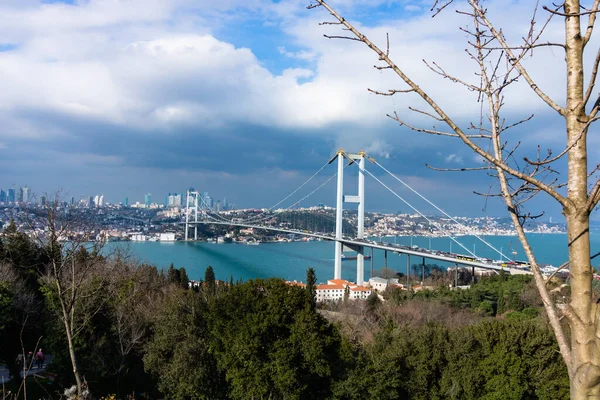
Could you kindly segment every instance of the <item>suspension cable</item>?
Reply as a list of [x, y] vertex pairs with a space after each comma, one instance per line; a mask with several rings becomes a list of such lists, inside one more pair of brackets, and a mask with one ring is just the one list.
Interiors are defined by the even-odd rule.
[[[374, 164], [378, 166], [395, 179], [421, 198], [451, 220], [460, 226], [464, 228], [469, 229], [469, 228], [448, 214], [443, 210], [422, 195], [406, 183], [373, 159], [371, 160]], [[502, 257], [504, 257], [511, 261], [513, 260], [509, 257], [505, 256], [503, 253], [477, 234], [473, 234], [473, 236], [495, 251]]]
[[300, 203], [319, 190], [335, 177], [337, 176], [337, 172], [324, 181], [321, 185], [305, 196], [292, 205], [288, 207], [269, 215], [262, 217], [259, 216], [254, 219], [251, 218], [243, 221], [246, 223], [251, 222], [253, 223], [260, 222], [278, 215], [291, 209], [296, 205]]
[[434, 222], [422, 213], [415, 207], [410, 203], [399, 195], [369, 171], [366, 169], [363, 170], [368, 174], [408, 206], [422, 217], [428, 221], [432, 226], [437, 226], [444, 235], [448, 237], [471, 255], [476, 258], [478, 257], [450, 234], [445, 231], [441, 226]]

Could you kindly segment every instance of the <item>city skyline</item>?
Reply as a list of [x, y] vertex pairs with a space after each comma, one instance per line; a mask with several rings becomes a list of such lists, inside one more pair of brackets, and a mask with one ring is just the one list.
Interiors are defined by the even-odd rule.
[[[364, 150], [453, 215], [505, 215], [505, 206], [499, 199], [479, 197], [472, 192], [492, 193], [498, 189], [494, 178], [482, 173], [440, 173], [425, 167], [425, 163], [442, 168], [466, 168], [483, 165], [481, 160], [455, 140], [419, 135], [385, 117], [396, 111], [406, 116], [415, 98], [408, 96], [376, 96], [366, 89], [385, 90], [399, 86], [394, 76], [371, 68], [378, 60], [358, 43], [324, 39], [331, 27], [318, 25], [328, 16], [295, 1], [233, 1], [202, 7], [186, 0], [129, 1], [127, 8], [120, 2], [53, 0], [8, 1], [0, 5], [0, 67], [5, 71], [0, 81], [5, 89], [0, 96], [0, 168], [11, 175], [10, 182], [26, 182], [40, 193], [53, 193], [62, 187], [71, 196], [103, 194], [109, 202], [142, 201], [145, 193], [166, 193], [199, 181], [216, 193], [227, 193], [239, 207], [270, 207], [306, 180], [341, 147], [350, 152]], [[432, 20], [428, 9], [419, 2], [369, 2], [371, 13], [362, 13], [363, 3], [333, 2], [378, 44], [385, 44], [385, 32], [390, 34], [390, 52], [401, 55], [407, 69], [461, 124], [480, 119], [480, 106], [474, 93], [457, 91], [450, 81], [439, 80], [421, 60], [435, 61], [468, 81], [474, 75], [467, 55], [455, 59], [465, 45], [455, 17]], [[507, 122], [536, 114], [531, 123], [518, 129], [527, 130], [516, 156], [535, 156], [538, 144], [555, 149], [565, 142], [557, 119], [525, 85], [517, 85], [506, 101]], [[560, 85], [554, 85], [560, 72], [552, 69], [558, 55], [542, 51], [527, 63], [539, 84], [560, 101]], [[499, 25], [529, 26], [528, 1], [517, 1], [507, 5], [490, 4]], [[374, 184], [365, 204], [372, 209], [394, 211], [406, 207]], [[549, 216], [561, 218], [560, 209], [543, 195], [531, 205], [532, 215], [543, 211]], [[334, 203], [333, 189], [324, 188], [314, 203]], [[600, 149], [593, 134], [590, 138], [590, 165], [595, 165]], [[414, 122], [426, 126], [432, 123], [413, 115]], [[547, 29], [561, 29], [552, 22]]]

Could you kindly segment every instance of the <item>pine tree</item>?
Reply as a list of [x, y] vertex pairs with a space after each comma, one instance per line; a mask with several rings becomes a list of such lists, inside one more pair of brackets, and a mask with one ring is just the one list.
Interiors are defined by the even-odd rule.
[[316, 308], [316, 274], [314, 268], [309, 268], [307, 271], [307, 278], [306, 287], [307, 301], [311, 308], [314, 309]]
[[183, 266], [179, 269], [179, 273], [180, 283], [183, 288], [186, 289], [189, 287], [189, 278], [187, 274], [186, 270]]
[[206, 285], [207, 291], [210, 295], [214, 295], [215, 293], [216, 286], [215, 285], [215, 276], [213, 268], [210, 265], [206, 268], [205, 273], [205, 278], [204, 280]]

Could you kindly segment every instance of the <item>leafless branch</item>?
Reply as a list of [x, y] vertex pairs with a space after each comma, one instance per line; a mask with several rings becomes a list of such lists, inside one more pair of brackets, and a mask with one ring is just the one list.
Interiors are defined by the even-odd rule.
[[590, 10], [587, 29], [583, 39], [584, 46], [588, 43], [591, 37], [592, 33], [595, 23], [598, 9], [600, 2], [600, 0], [595, 0]]
[[486, 17], [485, 12], [475, 0], [468, 0], [474, 11], [481, 20], [500, 44], [515, 67], [516, 67], [532, 89], [542, 100], [561, 115], [564, 115], [564, 110], [540, 89], [533, 79], [532, 79], [527, 71], [520, 63], [520, 58], [515, 56], [510, 47], [506, 42], [501, 32], [497, 31], [490, 21]]
[[433, 5], [430, 10], [431, 11], [435, 11], [432, 16], [432, 18], [436, 16], [452, 3], [453, 3], [453, 0], [444, 0], [443, 2], [439, 0], [435, 0], [434, 4]]
[[443, 119], [439, 118], [428, 112], [409, 106], [408, 108], [412, 111], [418, 113], [425, 115], [440, 122], [445, 122]]
[[[552, 14], [564, 17], [575, 17], [594, 14], [598, 12], [598, 9], [594, 10], [582, 12], [572, 13], [564, 13], [557, 11], [551, 9], [546, 6], [542, 6], [542, 8]], [[596, 7], [597, 9], [597, 4]]]
[[450, 80], [455, 83], [459, 83], [473, 91], [481, 91], [481, 88], [474, 85], [468, 83], [445, 72], [445, 70], [440, 67], [437, 63], [433, 62], [433, 65], [437, 68], [433, 68], [426, 60], [422, 60], [425, 65], [432, 71], [437, 74], [445, 78]]
[[[539, 43], [530, 45], [516, 46], [508, 46], [509, 49], [514, 50], [525, 50], [527, 51], [532, 50], [536, 48], [543, 47], [559, 47], [564, 49], [566, 48], [564, 44], [560, 43], [557, 43], [548, 42], [544, 43]], [[487, 50], [503, 50], [506, 48], [502, 47], [491, 47], [485, 46], [484, 49]]]
[[342, 39], [356, 41], [361, 41], [360, 39], [346, 36], [327, 35], [326, 35], [322, 35], [325, 37], [331, 39]]
[[372, 93], [379, 95], [388, 96], [393, 96], [394, 94], [401, 93], [407, 93], [414, 92], [414, 89], [397, 90], [393, 89], [388, 89], [388, 92], [382, 92], [378, 91], [368, 88], [367, 90]]
[[488, 170], [492, 167], [487, 166], [477, 167], [453, 168], [442, 168], [434, 167], [426, 163], [425, 166], [435, 171], [452, 172], [477, 171]]
[[508, 130], [514, 127], [527, 122], [531, 120], [534, 116], [534, 114], [531, 114], [530, 116], [524, 119], [514, 123], [505, 127], [501, 127], [501, 130], [504, 131]]
[[387, 114], [386, 116], [394, 120], [400, 124], [400, 126], [405, 126], [414, 131], [420, 132], [437, 135], [444, 136], [454, 137], [458, 137], [458, 135], [454, 133], [451, 133], [445, 132], [429, 129], [422, 128], [418, 128], [412, 125], [411, 125], [400, 119], [396, 112], [394, 112], [394, 116]]
[[594, 89], [598, 71], [598, 69], [600, 62], [600, 49], [599, 49], [596, 55], [596, 57], [593, 66], [590, 78], [590, 81], [583, 100], [584, 104], [587, 104], [591, 96], [593, 89]]

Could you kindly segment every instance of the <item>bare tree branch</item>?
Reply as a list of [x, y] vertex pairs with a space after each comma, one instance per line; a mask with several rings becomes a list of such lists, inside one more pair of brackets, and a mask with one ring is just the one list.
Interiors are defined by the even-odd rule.
[[[328, 5], [324, 0], [315, 0], [321, 5], [329, 11], [331, 15], [337, 19], [356, 36], [355, 40], [361, 41], [378, 54], [379, 58], [391, 67], [397, 75], [427, 102], [435, 112], [463, 141], [468, 146], [485, 159], [502, 169], [509, 174], [521, 179], [528, 181], [544, 190], [565, 207], [569, 206], [569, 201], [564, 197], [552, 188], [537, 180], [519, 171], [512, 168], [493, 157], [474, 143], [461, 129], [439, 106], [434, 100], [430, 97], [414, 82], [381, 50], [364, 35], [357, 30]], [[538, 94], [550, 100], [535, 84], [521, 65], [517, 64], [519, 70]], [[562, 109], [550, 101], [554, 105], [553, 107], [562, 114]], [[494, 36], [501, 36], [493, 29]], [[504, 40], [500, 37], [501, 45], [505, 45]], [[471, 3], [475, 0], [468, 0]]]
[[510, 47], [506, 42], [502, 34], [498, 32], [485, 15], [485, 11], [481, 9], [479, 3], [474, 0], [468, 0], [474, 11], [481, 20], [487, 27], [500, 44], [514, 65], [525, 79], [534, 92], [547, 104], [561, 115], [564, 115], [564, 109], [561, 107], [542, 91], [530, 76], [525, 68], [518, 62], [519, 58], [514, 55]]
[[587, 28], [586, 27], [586, 32], [584, 36], [583, 41], [584, 46], [588, 43], [591, 37], [595, 23], [598, 9], [600, 2], [600, 0], [594, 0], [594, 2], [590, 10], [588, 11], [590, 11]]

